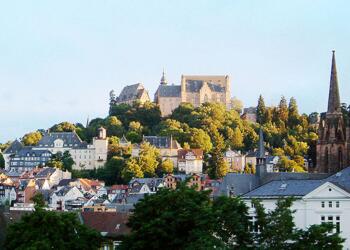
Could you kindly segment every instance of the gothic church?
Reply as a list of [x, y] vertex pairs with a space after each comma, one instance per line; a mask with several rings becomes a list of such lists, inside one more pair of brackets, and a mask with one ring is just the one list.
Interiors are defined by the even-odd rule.
[[316, 172], [323, 173], [334, 173], [339, 171], [349, 165], [350, 161], [350, 129], [349, 125], [345, 124], [341, 108], [337, 75], [335, 56], [335, 51], [333, 51], [330, 81], [329, 95], [327, 112], [321, 114], [321, 118], [318, 130], [318, 139], [316, 148], [317, 156]]

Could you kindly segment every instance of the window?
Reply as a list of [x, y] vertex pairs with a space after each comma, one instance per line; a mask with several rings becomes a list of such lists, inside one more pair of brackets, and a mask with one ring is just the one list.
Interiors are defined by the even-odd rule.
[[329, 208], [332, 208], [332, 201], [329, 201], [329, 205], [328, 203]]
[[340, 206], [340, 202], [338, 201], [336, 201], [336, 207], [339, 208]]
[[325, 221], [325, 216], [321, 216], [321, 223], [324, 223]]
[[325, 202], [323, 200], [321, 203], [321, 207], [324, 208], [325, 206]]
[[333, 216], [328, 216], [328, 222], [333, 222]]

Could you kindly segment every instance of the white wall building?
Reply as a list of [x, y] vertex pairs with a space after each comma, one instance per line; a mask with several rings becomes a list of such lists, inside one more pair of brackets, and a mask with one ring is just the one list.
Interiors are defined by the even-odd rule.
[[65, 202], [69, 200], [74, 200], [78, 198], [84, 198], [84, 196], [82, 192], [76, 187], [75, 186], [71, 187], [70, 186], [66, 186], [59, 189], [51, 195], [50, 200], [50, 205], [49, 203], [50, 208], [54, 209], [55, 210], [60, 210], [64, 211], [65, 209]]
[[276, 207], [276, 203], [279, 198], [292, 197], [296, 199], [290, 209], [297, 211], [294, 214], [294, 221], [297, 228], [306, 229], [312, 225], [327, 222], [332, 222], [335, 226], [334, 230], [340, 232], [340, 236], [346, 239], [344, 243], [344, 249], [350, 249], [350, 191], [350, 167], [327, 178], [318, 180], [284, 180], [272, 181], [259, 187], [252, 191], [245, 194], [242, 197], [250, 208], [249, 213], [253, 219], [255, 215], [255, 210], [251, 204], [251, 200], [255, 198], [261, 201], [266, 210], [272, 210]]

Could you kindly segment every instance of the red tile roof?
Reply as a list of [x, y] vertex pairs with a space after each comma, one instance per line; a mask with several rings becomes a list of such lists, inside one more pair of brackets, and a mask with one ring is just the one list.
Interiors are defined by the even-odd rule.
[[80, 213], [83, 219], [83, 223], [89, 227], [94, 229], [100, 232], [104, 236], [111, 237], [115, 237], [124, 235], [130, 233], [130, 228], [126, 224], [128, 220], [129, 215], [125, 213], [105, 212], [95, 212], [85, 211]]

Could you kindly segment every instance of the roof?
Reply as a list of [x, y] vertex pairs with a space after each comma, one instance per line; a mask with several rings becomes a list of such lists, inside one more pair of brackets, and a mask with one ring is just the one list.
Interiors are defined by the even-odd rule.
[[158, 88], [157, 92], [159, 97], [181, 97], [181, 86], [179, 85], [160, 85]]
[[42, 138], [35, 147], [43, 147], [45, 148], [50, 147], [54, 147], [54, 142], [57, 138], [63, 140], [63, 147], [76, 148], [85, 148], [87, 147], [87, 143], [82, 141], [78, 135], [74, 132], [51, 132], [53, 133], [48, 133], [44, 134]]
[[144, 87], [141, 83], [136, 83], [138, 84], [129, 85], [124, 87], [120, 94], [117, 98], [116, 101], [118, 102], [122, 102], [134, 100], [140, 98], [145, 92], [148, 96], [148, 94]]
[[11, 143], [9, 147], [5, 149], [3, 153], [6, 154], [12, 154], [16, 153], [25, 146], [21, 143], [21, 142], [16, 139], [16, 140]]
[[57, 169], [56, 168], [46, 167], [44, 168], [39, 172], [36, 174], [35, 178], [47, 178], [51, 176]]
[[259, 183], [259, 179], [256, 175], [252, 174], [229, 173], [224, 177], [219, 189], [218, 194], [225, 195], [231, 194], [237, 196], [242, 195], [258, 187]]
[[165, 148], [180, 149], [181, 147], [179, 143], [171, 137], [163, 136], [144, 136], [143, 139], [143, 141], [149, 142], [151, 145], [155, 147], [160, 149]]
[[[205, 81], [201, 80], [186, 80], [186, 92], [199, 92], [202, 87], [203, 87]], [[207, 82], [207, 84], [211, 91], [216, 92], [225, 92], [225, 88], [219, 84], [211, 82]]]
[[59, 196], [64, 196], [73, 188], [75, 187], [65, 186], [63, 187], [62, 188], [55, 192], [54, 193]]
[[60, 180], [57, 186], [66, 186], [70, 184], [71, 182], [75, 182], [77, 180], [75, 179], [63, 179], [61, 180]]
[[244, 198], [261, 197], [270, 197], [293, 196], [300, 197], [307, 194], [321, 185], [326, 182], [323, 180], [280, 180], [278, 181], [272, 181], [266, 184], [259, 187], [254, 190], [243, 195]]
[[178, 159], [185, 159], [185, 158], [187, 154], [191, 154], [195, 156], [196, 159], [202, 159], [203, 157], [203, 150], [201, 149], [181, 149], [179, 150], [178, 151]]
[[115, 237], [125, 235], [130, 233], [130, 229], [126, 226], [129, 216], [127, 213], [104, 212], [93, 212], [87, 211], [80, 213], [83, 223], [87, 226], [100, 232], [104, 236], [111, 237]]
[[349, 192], [350, 192], [350, 167], [348, 167], [332, 175], [325, 179], [325, 180], [333, 183], [341, 187], [345, 190]]

